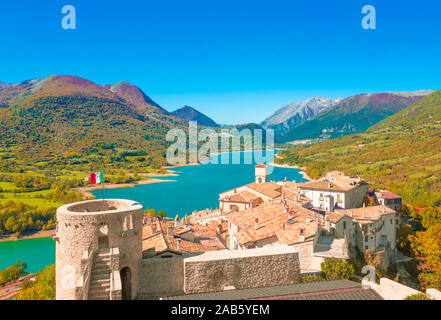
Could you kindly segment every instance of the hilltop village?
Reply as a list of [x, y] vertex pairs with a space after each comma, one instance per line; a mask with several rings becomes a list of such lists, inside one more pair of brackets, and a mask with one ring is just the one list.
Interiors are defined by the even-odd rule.
[[[300, 183], [286, 180], [277, 182], [268, 181], [268, 167], [263, 164], [255, 166], [255, 182], [219, 194], [219, 208], [214, 210], [203, 210], [181, 218], [159, 220], [147, 215], [144, 220], [143, 235], [143, 255], [154, 256], [227, 249], [240, 250], [286, 245], [293, 247], [299, 254], [301, 273], [320, 272], [320, 266], [325, 257], [333, 257], [347, 260], [368, 249], [382, 254], [384, 266], [403, 257], [396, 249], [396, 229], [402, 224], [401, 209], [401, 197], [386, 190], [379, 190], [369, 194], [369, 185], [359, 177], [350, 177], [339, 171], [328, 172], [321, 179]], [[370, 196], [376, 205], [365, 206], [365, 199]]]
[[[319, 179], [300, 183], [286, 180], [276, 182], [268, 180], [268, 166], [261, 164], [255, 167], [255, 181], [221, 193], [219, 197], [219, 208], [202, 210], [180, 218], [158, 218], [144, 212], [141, 203], [122, 199], [99, 199], [72, 203], [59, 207], [57, 211], [57, 230], [53, 237], [56, 243], [56, 299], [87, 300], [154, 299], [305, 299], [401, 299], [421, 292], [383, 277], [378, 284], [370, 280], [355, 281], [342, 279], [338, 280], [303, 283], [303, 278], [321, 272], [321, 265], [326, 258], [355, 259], [367, 250], [379, 255], [383, 266], [408, 259], [396, 249], [396, 229], [403, 223], [401, 215], [401, 198], [386, 189], [369, 192], [369, 185], [359, 177], [347, 176], [337, 171], [328, 172]], [[428, 288], [425, 293], [435, 299], [441, 299], [441, 292]]]

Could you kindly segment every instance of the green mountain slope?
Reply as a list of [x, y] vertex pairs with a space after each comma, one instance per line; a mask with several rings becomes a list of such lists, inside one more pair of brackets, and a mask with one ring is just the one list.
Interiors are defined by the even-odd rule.
[[[130, 153], [149, 157], [153, 154], [157, 165], [166, 164], [163, 155], [166, 146], [165, 137], [168, 130], [175, 128], [185, 128], [185, 123], [161, 113], [160, 107], [152, 104], [152, 109], [141, 110], [140, 106], [128, 102], [130, 96], [121, 97], [115, 92], [85, 79], [69, 76], [51, 76], [42, 80], [17, 85], [12, 92], [10, 87], [0, 91], [0, 98], [4, 106], [0, 110], [0, 148], [13, 153], [16, 159], [25, 162], [48, 161], [52, 159], [63, 158], [65, 154], [74, 154], [83, 161], [89, 162], [91, 156], [101, 156], [107, 159], [120, 159], [120, 155]], [[78, 159], [69, 159], [67, 163], [78, 162]]]
[[183, 106], [183, 107], [172, 112], [170, 113], [174, 116], [187, 122], [190, 121], [197, 121], [200, 126], [218, 127], [219, 125], [213, 120], [209, 117], [195, 109], [189, 106]]
[[280, 153], [281, 159], [275, 159], [276, 162], [295, 164], [306, 167], [306, 172], [313, 178], [321, 175], [324, 171], [336, 169], [341, 170], [348, 174], [358, 174], [378, 187], [386, 188], [403, 196], [405, 201], [419, 206], [428, 205], [441, 205], [441, 91], [437, 91], [405, 109], [370, 128], [365, 132], [323, 142], [306, 147], [298, 146]]

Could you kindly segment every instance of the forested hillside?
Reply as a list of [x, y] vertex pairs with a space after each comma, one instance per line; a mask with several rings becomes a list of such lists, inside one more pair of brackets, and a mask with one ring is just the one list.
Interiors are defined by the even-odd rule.
[[173, 128], [186, 128], [186, 123], [170, 115], [141, 91], [135, 87], [125, 83], [110, 87], [104, 87], [82, 78], [67, 76], [51, 76], [44, 79], [37, 79], [7, 86], [0, 90], [0, 234], [18, 234], [30, 231], [53, 228], [55, 208], [65, 203], [85, 199], [70, 188], [89, 184], [85, 179], [89, 173], [106, 168], [106, 182], [117, 183], [133, 182], [141, 178], [136, 173], [156, 172], [166, 163], [165, 154], [167, 144], [165, 137], [167, 131]]
[[423, 288], [428, 287], [441, 288], [441, 239], [439, 235], [441, 228], [441, 91], [437, 91], [416, 103], [370, 128], [365, 132], [304, 147], [299, 146], [279, 153], [280, 158], [276, 158], [275, 162], [307, 167], [306, 172], [313, 178], [319, 177], [324, 171], [337, 169], [351, 175], [360, 175], [374, 187], [388, 189], [402, 196], [406, 204], [405, 213], [411, 216], [415, 224], [397, 231], [398, 247], [407, 254], [414, 255], [420, 271], [419, 279]]

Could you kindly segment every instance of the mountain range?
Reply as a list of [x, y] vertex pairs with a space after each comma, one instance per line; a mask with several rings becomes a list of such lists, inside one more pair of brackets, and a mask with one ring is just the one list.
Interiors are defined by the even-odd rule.
[[316, 115], [326, 109], [336, 104], [342, 100], [340, 99], [333, 99], [321, 97], [314, 97], [304, 101], [294, 102], [279, 109], [263, 121], [260, 125], [266, 129], [273, 129], [276, 136], [280, 137], [286, 134], [293, 128], [301, 124], [308, 119]]
[[312, 98], [304, 101], [291, 104], [280, 109], [262, 122], [262, 127], [274, 129], [276, 137], [279, 142], [287, 142], [295, 140], [323, 138], [322, 139], [334, 138], [363, 131], [378, 122], [400, 111], [423, 98], [434, 91], [426, 91], [408, 92], [400, 92], [396, 93], [392, 92], [369, 94], [360, 94], [343, 99], [332, 99], [320, 97]]
[[[441, 168], [440, 164], [441, 154], [441, 90], [430, 94], [391, 116], [378, 122], [363, 132], [325, 141], [307, 146], [296, 146], [282, 153], [280, 162], [288, 164], [294, 164], [306, 167], [306, 171], [312, 178], [320, 176], [323, 172], [331, 170], [339, 170], [351, 175], [359, 175], [368, 181], [372, 182], [374, 187], [388, 189], [402, 196], [404, 201], [418, 207], [441, 205]], [[411, 97], [416, 95], [407, 95]]]

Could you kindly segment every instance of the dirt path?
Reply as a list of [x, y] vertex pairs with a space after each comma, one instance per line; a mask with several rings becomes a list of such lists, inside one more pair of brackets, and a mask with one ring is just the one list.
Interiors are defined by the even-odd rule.
[[0, 236], [0, 242], [14, 241], [21, 240], [30, 239], [41, 238], [45, 238], [50, 237], [55, 233], [55, 229], [52, 229], [48, 230], [42, 230], [31, 234], [23, 235], [19, 237], [18, 238], [12, 235], [8, 236]]

